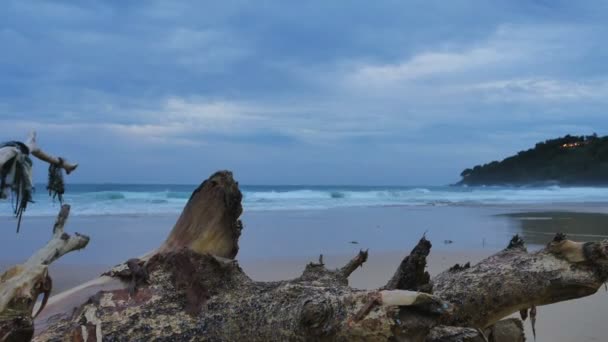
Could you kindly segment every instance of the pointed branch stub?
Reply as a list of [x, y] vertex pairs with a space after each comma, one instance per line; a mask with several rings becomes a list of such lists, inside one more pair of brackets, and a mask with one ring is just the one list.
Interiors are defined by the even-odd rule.
[[182, 213], [164, 244], [160, 247], [160, 252], [176, 251], [182, 248], [187, 248], [200, 254], [208, 253], [220, 257], [234, 259], [239, 251], [238, 241], [243, 227], [239, 218], [243, 210], [241, 204], [242, 194], [230, 171], [218, 171], [202, 183], [192, 194]]
[[340, 272], [343, 277], [348, 278], [358, 267], [362, 267], [363, 263], [367, 262], [368, 256], [368, 250], [360, 250], [359, 253], [344, 266], [340, 269]]
[[432, 246], [431, 242], [423, 236], [411, 252], [410, 255], [404, 258], [393, 276], [385, 286], [384, 289], [393, 290], [393, 289], [412, 290], [427, 292], [431, 292], [432, 286], [430, 283], [430, 274], [425, 270], [426, 266], [426, 258], [429, 254]]

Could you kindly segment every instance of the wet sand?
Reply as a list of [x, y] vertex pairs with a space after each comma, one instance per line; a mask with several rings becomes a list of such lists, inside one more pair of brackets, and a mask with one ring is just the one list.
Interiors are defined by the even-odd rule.
[[[553, 207], [540, 207], [530, 214], [525, 208], [501, 207], [399, 207], [337, 209], [314, 211], [279, 211], [246, 213], [243, 218], [246, 226], [240, 241], [239, 261], [247, 273], [255, 280], [276, 280], [297, 277], [308, 262], [317, 260], [319, 254], [324, 254], [324, 260], [329, 267], [340, 267], [361, 248], [370, 248], [370, 260], [350, 277], [352, 286], [360, 288], [375, 288], [384, 284], [390, 277], [400, 261], [424, 233], [434, 243], [428, 265], [430, 273], [437, 274], [456, 263], [475, 262], [503, 248], [513, 234], [522, 234], [527, 241], [530, 249], [540, 248], [557, 231], [565, 232], [577, 240], [598, 240], [608, 236], [608, 215], [580, 213], [589, 209], [580, 205], [569, 209], [577, 212], [558, 211]], [[69, 232], [77, 231], [91, 236], [91, 243], [85, 250], [67, 256], [51, 267], [56, 293], [95, 277], [109, 267], [136, 255], [142, 255], [160, 244], [171, 229], [178, 215], [130, 216], [73, 217], [65, 228]], [[538, 308], [537, 329], [537, 341], [604, 341], [608, 333], [608, 325], [603, 323], [608, 315], [608, 294], [601, 290], [596, 295], [585, 298]], [[14, 232], [14, 220], [0, 217], [0, 270], [17, 261], [25, 259], [48, 239], [54, 218], [50, 217], [27, 217], [18, 236]], [[528, 321], [526, 325], [528, 339], [533, 340]]]
[[594, 213], [563, 211], [539, 211], [537, 212], [524, 212], [507, 214], [502, 216], [513, 218], [516, 224], [519, 224], [523, 237], [528, 244], [544, 244], [554, 236], [556, 232], [565, 232], [571, 239], [581, 241], [593, 241], [607, 238], [608, 230], [608, 214], [604, 213]]

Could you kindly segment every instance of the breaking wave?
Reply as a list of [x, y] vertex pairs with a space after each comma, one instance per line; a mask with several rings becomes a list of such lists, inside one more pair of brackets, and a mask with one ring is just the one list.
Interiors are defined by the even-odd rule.
[[[530, 188], [488, 187], [380, 187], [318, 186], [242, 186], [244, 209], [249, 211], [268, 210], [306, 210], [345, 207], [396, 206], [440, 206], [463, 205], [505, 205], [539, 203], [586, 203], [597, 202], [608, 203], [608, 188], [594, 187], [566, 187], [554, 186]], [[66, 202], [72, 204], [72, 215], [132, 214], [136, 215], [180, 213], [195, 186], [175, 185], [71, 185], [65, 196]], [[56, 215], [59, 204], [52, 201], [43, 190], [34, 195], [35, 202], [29, 205], [27, 211], [28, 216], [39, 216]], [[3, 200], [0, 204], [0, 215], [7, 216], [11, 213], [11, 203]], [[44, 185], [37, 188], [44, 189]]]

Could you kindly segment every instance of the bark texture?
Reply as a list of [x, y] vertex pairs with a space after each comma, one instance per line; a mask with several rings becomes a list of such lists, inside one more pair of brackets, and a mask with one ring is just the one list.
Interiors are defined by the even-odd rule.
[[494, 342], [526, 342], [522, 320], [514, 318], [509, 318], [498, 322], [494, 325], [482, 331], [478, 329], [449, 326], [440, 326], [433, 329], [427, 338], [426, 342], [442, 342], [446, 341], [457, 342], [483, 342], [487, 341]]
[[432, 286], [430, 283], [430, 276], [426, 269], [426, 258], [429, 254], [432, 246], [431, 242], [426, 239], [426, 237], [422, 237], [422, 238], [408, 256], [403, 259], [392, 278], [389, 281], [385, 287], [387, 289], [402, 289], [415, 290], [432, 293]]
[[484, 329], [510, 314], [557, 302], [588, 296], [596, 292], [607, 279], [608, 241], [597, 242], [577, 243], [566, 239], [564, 235], [559, 234], [542, 250], [528, 254], [523, 241], [518, 236], [514, 237], [506, 249], [470, 267], [453, 268], [440, 274], [434, 278], [434, 294], [451, 303], [455, 309], [452, 315], [445, 317], [445, 324]]
[[[36, 341], [178, 341], [495, 341], [523, 341], [523, 329], [519, 320], [499, 321], [514, 312], [594, 293], [606, 279], [606, 242], [574, 243], [560, 234], [541, 251], [528, 254], [520, 238], [514, 238], [508, 248], [476, 265], [452, 268], [431, 280], [424, 269], [431, 245], [424, 237], [403, 261], [385, 287], [377, 290], [359, 290], [348, 287], [348, 276], [368, 259], [368, 251], [362, 251], [343, 267], [335, 270], [326, 269], [322, 259], [308, 264], [300, 278], [276, 282], [254, 282], [246, 275], [234, 259], [238, 251], [238, 239], [242, 226], [238, 218], [242, 211], [240, 203], [242, 196], [230, 172], [222, 171], [211, 176], [193, 194], [167, 240], [156, 252], [142, 259], [132, 259], [114, 268], [101, 278], [58, 297], [54, 302], [52, 312], [36, 321], [37, 331]], [[80, 298], [78, 304], [68, 298]]]

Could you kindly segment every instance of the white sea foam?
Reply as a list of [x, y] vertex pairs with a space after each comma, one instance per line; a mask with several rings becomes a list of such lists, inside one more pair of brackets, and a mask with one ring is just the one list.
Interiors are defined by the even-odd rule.
[[[243, 206], [247, 211], [266, 210], [305, 210], [344, 207], [381, 206], [438, 206], [461, 205], [505, 205], [555, 203], [608, 203], [608, 188], [596, 187], [567, 187], [553, 186], [538, 188], [474, 187], [361, 187], [321, 187], [243, 186]], [[179, 213], [187, 201], [194, 186], [151, 186], [115, 185], [108, 189], [93, 185], [74, 186], [74, 191], [69, 191], [65, 196], [65, 201], [71, 204], [73, 215], [136, 214], [154, 214]], [[29, 204], [26, 215], [31, 216], [40, 216], [55, 215], [60, 204], [52, 201], [45, 192], [37, 192], [34, 197], [35, 203]], [[9, 216], [11, 212], [11, 205], [9, 201], [0, 201], [0, 216]]]

